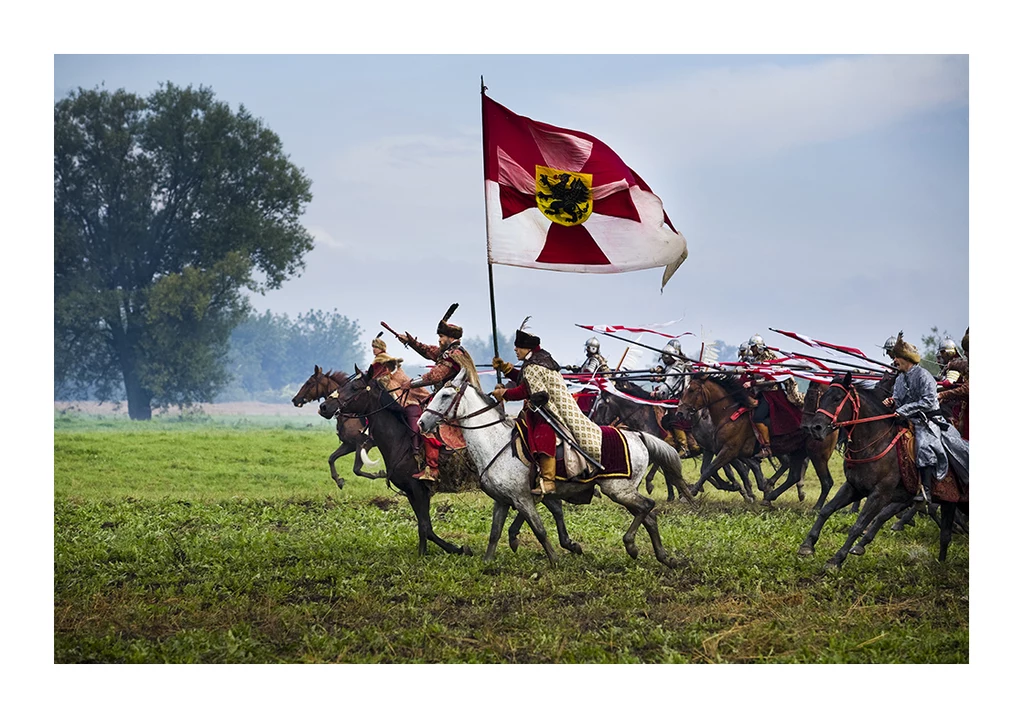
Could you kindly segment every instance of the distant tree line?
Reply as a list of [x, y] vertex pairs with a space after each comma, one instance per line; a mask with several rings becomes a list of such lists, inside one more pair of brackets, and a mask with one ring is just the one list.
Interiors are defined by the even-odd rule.
[[331, 369], [351, 373], [355, 364], [364, 364], [367, 347], [363, 344], [358, 323], [339, 314], [336, 309], [329, 313], [314, 309], [291, 320], [287, 314], [275, 315], [268, 310], [262, 314], [252, 314], [232, 331], [227, 361], [228, 382], [216, 397], [220, 401], [260, 401], [271, 402], [288, 401], [313, 371], [315, 365], [320, 365], [325, 371]]

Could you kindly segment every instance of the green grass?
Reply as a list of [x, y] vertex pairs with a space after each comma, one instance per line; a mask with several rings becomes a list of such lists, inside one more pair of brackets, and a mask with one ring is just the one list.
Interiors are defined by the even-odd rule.
[[[630, 559], [620, 543], [629, 516], [605, 497], [586, 507], [566, 506], [567, 527], [586, 552], [580, 557], [560, 551], [558, 567], [550, 569], [535, 538], [526, 531], [517, 554], [502, 541], [494, 563], [483, 564], [492, 502], [480, 492], [435, 495], [432, 514], [437, 533], [473, 549], [476, 556], [448, 556], [432, 545], [428, 557], [416, 555], [416, 525], [408, 502], [380, 482], [350, 477], [351, 458], [338, 461], [348, 484], [340, 492], [329, 478], [326, 457], [337, 445], [331, 423], [160, 420], [141, 425], [119, 420], [55, 419], [54, 661], [71, 662], [968, 662], [968, 541], [956, 535], [946, 564], [937, 563], [938, 528], [923, 519], [900, 535], [884, 529], [864, 557], [850, 556], [840, 572], [823, 572], [823, 563], [841, 544], [854, 516], [839, 512], [824, 528], [816, 557], [798, 559], [796, 549], [812, 523], [819, 483], [809, 469], [807, 502], [799, 504], [792, 490], [770, 510], [709, 489], [698, 508], [660, 503], [660, 527], [669, 554], [686, 559], [684, 567], [673, 571], [656, 562], [644, 531], [638, 533], [639, 560]], [[833, 457], [833, 476], [842, 476], [840, 458]], [[684, 463], [685, 474], [695, 481], [694, 463]], [[541, 509], [553, 539], [554, 521]], [[665, 499], [661, 481], [654, 498]]]

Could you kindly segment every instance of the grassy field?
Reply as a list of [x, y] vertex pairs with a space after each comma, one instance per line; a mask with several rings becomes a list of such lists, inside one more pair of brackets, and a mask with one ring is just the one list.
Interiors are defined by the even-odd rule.
[[[416, 525], [407, 501], [381, 482], [350, 477], [351, 459], [338, 461], [348, 485], [340, 492], [328, 476], [326, 457], [338, 445], [329, 422], [268, 417], [168, 418], [145, 423], [57, 415], [54, 436], [54, 662], [798, 662], [968, 662], [968, 538], [955, 535], [947, 564], [937, 563], [938, 528], [922, 519], [900, 535], [884, 529], [864, 557], [850, 556], [840, 572], [823, 572], [824, 561], [840, 546], [854, 517], [842, 511], [825, 526], [815, 557], [800, 559], [795, 551], [812, 523], [819, 482], [810, 468], [805, 504], [791, 491], [771, 509], [743, 504], [737, 496], [708, 489], [697, 508], [659, 501], [659, 523], [669, 553], [687, 561], [674, 571], [656, 563], [645, 533], [638, 534], [639, 560], [629, 559], [620, 540], [629, 522], [625, 511], [605, 498], [565, 509], [569, 533], [585, 547], [581, 557], [561, 552], [558, 567], [550, 569], [536, 540], [526, 531], [517, 554], [503, 542], [493, 563], [483, 564], [492, 502], [480, 492], [435, 495], [432, 514], [438, 534], [473, 549], [476, 556], [447, 556], [432, 546], [427, 557], [416, 556]], [[698, 476], [694, 462], [686, 461], [683, 470], [691, 482]], [[835, 456], [832, 475], [842, 477], [841, 460]], [[554, 522], [541, 510], [552, 536]], [[663, 482], [654, 497], [666, 498]]]

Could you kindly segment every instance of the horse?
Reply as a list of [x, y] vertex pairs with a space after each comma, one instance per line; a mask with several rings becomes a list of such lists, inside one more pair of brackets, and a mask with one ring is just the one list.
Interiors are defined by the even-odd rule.
[[[913, 501], [914, 493], [905, 487], [901, 479], [897, 443], [909, 429], [883, 405], [884, 399], [891, 395], [895, 374], [872, 387], [853, 383], [848, 373], [842, 382], [833, 382], [821, 397], [814, 417], [807, 424], [806, 429], [811, 435], [819, 438], [843, 423], [855, 422], [848, 431], [845, 465], [846, 482], [833, 498], [821, 509], [815, 522], [799, 548], [798, 555], [806, 556], [812, 555], [823, 525], [834, 512], [856, 500], [866, 499], [857, 519], [849, 531], [846, 542], [827, 563], [832, 568], [839, 568], [849, 553], [861, 554], [884, 522], [904, 509]], [[932, 493], [941, 510], [939, 561], [945, 561], [958, 508], [968, 514], [968, 501], [956, 486], [954, 478], [950, 476], [937, 482]]]
[[[335, 429], [341, 445], [329, 456], [329, 465], [332, 478], [340, 489], [344, 488], [345, 480], [338, 475], [335, 464], [337, 459], [350, 453], [356, 452], [353, 465], [353, 474], [370, 479], [386, 478], [386, 472], [367, 473], [363, 471], [364, 465], [376, 466], [377, 462], [369, 460], [368, 452], [375, 445], [363, 421], [353, 417], [344, 417], [338, 416]], [[343, 372], [323, 371], [320, 366], [315, 365], [313, 374], [309, 377], [292, 399], [293, 406], [300, 407], [312, 401], [324, 399], [348, 380], [348, 375]]]
[[[603, 390], [595, 400], [590, 413], [591, 421], [600, 426], [619, 426], [630, 430], [644, 432], [654, 436], [661, 436], [663, 432], [653, 405], [634, 402]], [[649, 398], [649, 394], [632, 382], [620, 380], [617, 385], [623, 392], [642, 398]], [[653, 490], [653, 480], [658, 468], [652, 466], [645, 479], [645, 484], [649, 495]], [[676, 499], [676, 488], [666, 475], [668, 498], [670, 502]], [[678, 490], [679, 500], [683, 499], [683, 489]]]
[[[536, 497], [531, 494], [531, 470], [512, 454], [512, 424], [499, 405], [466, 380], [465, 373], [461, 373], [440, 389], [430, 401], [419, 421], [421, 430], [429, 433], [442, 422], [462, 429], [470, 455], [478, 469], [481, 489], [494, 500], [490, 537], [484, 560], [493, 560], [497, 544], [510, 507], [521, 513], [542, 545], [551, 567], [556, 566], [556, 558], [535, 505]], [[623, 538], [626, 551], [634, 560], [639, 553], [635, 543], [636, 531], [642, 523], [650, 536], [656, 559], [668, 567], [677, 567], [680, 562], [669, 557], [662, 544], [652, 499], [640, 495], [637, 488], [649, 463], [653, 463], [683, 486], [678, 455], [672, 447], [660, 439], [642, 432], [622, 431], [630, 451], [632, 472], [629, 477], [617, 478], [597, 476], [592, 482], [557, 481], [555, 490], [549, 495], [579, 503], [587, 503], [596, 483], [603, 495], [624, 506], [634, 517]]]
[[[751, 419], [741, 413], [741, 409], [751, 409], [754, 402], [736, 377], [725, 374], [694, 374], [680, 400], [680, 407], [694, 416], [701, 409], [707, 408], [714, 430], [714, 438], [722, 447], [709, 467], [702, 469], [700, 478], [691, 491], [695, 494], [714, 472], [735, 459], [754, 457], [757, 443]], [[828, 465], [828, 459], [834, 449], [837, 438], [835, 430], [819, 438], [811, 438], [801, 430], [780, 437], [780, 443], [773, 442], [773, 452], [788, 462], [787, 478], [780, 487], [773, 487], [774, 477], [764, 483], [762, 505], [769, 505], [790, 487], [801, 482], [809, 459], [814, 465], [821, 484], [821, 492], [815, 506], [817, 511], [823, 506], [834, 483]], [[812, 394], [811, 401], [817, 401], [816, 396]]]

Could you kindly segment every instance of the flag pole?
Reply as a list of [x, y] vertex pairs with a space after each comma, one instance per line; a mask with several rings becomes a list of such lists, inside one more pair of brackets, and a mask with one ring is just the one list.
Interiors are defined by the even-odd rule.
[[[481, 107], [482, 131], [483, 161], [485, 202], [485, 228], [488, 244], [488, 254], [487, 258], [490, 305], [492, 328], [492, 338], [495, 358], [500, 356], [499, 352], [496, 322], [496, 314], [493, 275], [493, 265], [490, 260], [489, 247], [489, 214], [487, 210], [487, 186], [486, 182], [487, 162], [487, 126], [485, 116], [484, 99], [487, 88], [484, 83], [484, 78], [481, 74], [480, 79]], [[499, 385], [503, 376], [499, 368], [496, 372], [496, 380]]]

